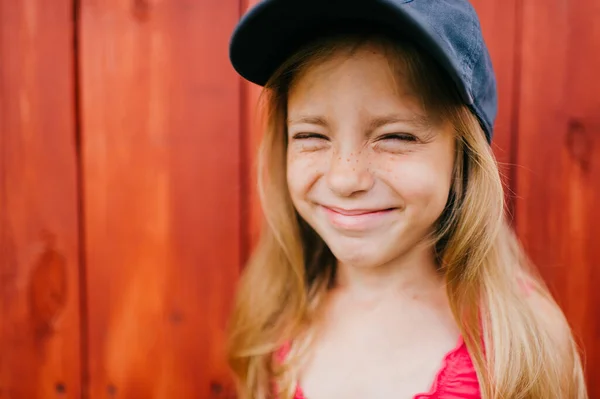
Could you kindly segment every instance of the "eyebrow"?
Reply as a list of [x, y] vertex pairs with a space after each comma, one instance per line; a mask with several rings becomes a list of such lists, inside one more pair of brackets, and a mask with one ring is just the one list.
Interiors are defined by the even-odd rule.
[[[374, 118], [368, 125], [368, 131], [372, 131], [383, 126], [396, 123], [405, 123], [415, 125], [421, 127], [425, 127], [430, 125], [428, 118], [420, 115], [416, 115], [413, 117], [406, 117], [396, 114], [391, 114]], [[290, 118], [286, 121], [289, 125], [305, 123], [317, 125], [325, 127], [330, 126], [324, 117], [318, 116], [307, 116], [300, 116], [296, 118]]]
[[289, 125], [296, 124], [301, 124], [301, 123], [318, 125], [321, 126], [326, 127], [329, 125], [326, 120], [326, 119], [320, 116], [300, 116], [296, 118], [290, 118], [286, 121]]
[[429, 121], [427, 117], [415, 114], [415, 117], [406, 117], [396, 114], [391, 114], [378, 117], [371, 120], [368, 126], [368, 131], [370, 132], [376, 129], [386, 125], [397, 123], [404, 123], [414, 125], [420, 127], [424, 127], [429, 126]]

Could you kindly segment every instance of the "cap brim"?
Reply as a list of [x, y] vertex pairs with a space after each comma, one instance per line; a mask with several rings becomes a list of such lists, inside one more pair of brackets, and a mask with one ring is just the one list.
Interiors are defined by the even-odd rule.
[[427, 23], [421, 21], [418, 13], [412, 12], [410, 2], [401, 3], [384, 0], [357, 1], [353, 0], [268, 0], [260, 3], [242, 17], [231, 38], [229, 52], [231, 62], [236, 71], [244, 78], [263, 87], [280, 65], [298, 50], [325, 30], [335, 30], [335, 26], [364, 25], [375, 26], [385, 32], [410, 38], [439, 63], [454, 81], [465, 103], [472, 104], [472, 99], [458, 72], [459, 68], [449, 54], [450, 48], [442, 48], [441, 40]]

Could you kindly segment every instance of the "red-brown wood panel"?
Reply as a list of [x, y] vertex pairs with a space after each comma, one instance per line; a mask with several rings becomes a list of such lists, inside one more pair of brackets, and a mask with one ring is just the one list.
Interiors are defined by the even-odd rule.
[[80, 40], [86, 212], [87, 284], [89, 295], [89, 345], [91, 398], [228, 398], [233, 392], [224, 358], [224, 330], [241, 261], [240, 192], [240, 81], [229, 64], [227, 53], [229, 35], [241, 12], [238, 1], [174, 1], [81, 0]]
[[71, 1], [57, 0], [50, 2], [40, 0], [22, 1], [0, 0], [0, 325], [0, 398], [23, 399], [46, 398], [81, 398], [80, 350], [78, 212], [76, 138], [74, 106], [73, 31]]
[[583, 345], [587, 357], [590, 398], [600, 398], [600, 314], [598, 310], [600, 303], [600, 247], [597, 240], [600, 234], [600, 83], [597, 75], [600, 68], [600, 31], [598, 27], [600, 8], [595, 0], [572, 1], [550, 0], [541, 5], [536, 2], [523, 2], [522, 62], [519, 119], [517, 191], [519, 195], [516, 208], [518, 231], [528, 251], [542, 271]]
[[498, 95], [498, 113], [495, 125], [492, 147], [500, 165], [500, 170], [504, 180], [508, 210], [511, 218], [514, 210], [514, 177], [515, 169], [513, 155], [514, 136], [516, 132], [515, 120], [516, 116], [514, 96], [518, 93], [517, 86], [518, 71], [515, 70], [519, 55], [516, 41], [519, 40], [520, 28], [520, 23], [517, 5], [517, 0], [492, 1], [488, 0], [471, 0], [479, 16], [484, 37], [489, 49], [497, 79]]

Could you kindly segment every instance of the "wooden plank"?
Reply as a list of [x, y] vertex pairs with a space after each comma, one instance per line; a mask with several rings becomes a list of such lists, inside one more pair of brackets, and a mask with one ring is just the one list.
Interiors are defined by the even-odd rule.
[[229, 36], [240, 13], [238, 1], [200, 1], [178, 0], [158, 2], [119, 0], [82, 0], [81, 5], [81, 65], [86, 209], [90, 330], [90, 372], [91, 398], [218, 398], [230, 396], [233, 392], [224, 358], [224, 330], [240, 265], [240, 81], [229, 64], [227, 53]]
[[518, 15], [517, 0], [492, 1], [486, 0], [473, 0], [472, 3], [479, 16], [485, 40], [488, 46], [497, 78], [498, 96], [498, 114], [494, 128], [494, 134], [492, 146], [500, 166], [500, 170], [503, 177], [506, 192], [507, 208], [512, 218], [514, 211], [514, 181], [516, 171], [515, 167], [514, 150], [515, 141], [513, 137], [516, 131], [515, 120], [517, 111], [514, 106], [515, 98], [518, 93], [518, 72], [515, 68], [519, 55], [516, 41], [519, 37], [520, 29]]
[[74, 87], [72, 2], [67, 0], [44, 1], [38, 0], [22, 1], [0, 0], [0, 313], [0, 398], [22, 399], [43, 398], [81, 398], [80, 343], [78, 204]]
[[596, 74], [600, 66], [600, 31], [596, 28], [600, 17], [600, 9], [594, 0], [571, 2], [550, 0], [541, 7], [536, 2], [524, 2], [524, 16], [522, 50], [522, 77], [519, 118], [518, 155], [519, 170], [517, 182], [519, 197], [517, 203], [518, 231], [534, 261], [541, 269], [563, 308], [586, 352], [588, 367], [587, 371], [591, 398], [600, 397], [600, 338], [597, 333], [600, 323], [597, 307], [600, 302], [600, 292], [596, 289], [600, 282], [600, 248], [597, 241], [600, 234], [600, 161], [600, 84]]

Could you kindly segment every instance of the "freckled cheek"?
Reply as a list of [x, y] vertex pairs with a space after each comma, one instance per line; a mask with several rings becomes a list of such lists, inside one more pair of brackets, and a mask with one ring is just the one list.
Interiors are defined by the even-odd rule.
[[292, 196], [296, 196], [304, 194], [309, 191], [315, 182], [326, 172], [329, 161], [327, 157], [317, 153], [297, 153], [289, 150], [287, 157], [287, 179], [289, 188]]
[[421, 201], [421, 200], [441, 202], [445, 203], [450, 185], [450, 180], [445, 172], [437, 169], [428, 163], [419, 162], [415, 162], [405, 159], [396, 159], [390, 158], [376, 162], [372, 162], [372, 171], [391, 186], [393, 190], [397, 192], [408, 202], [412, 200]]

